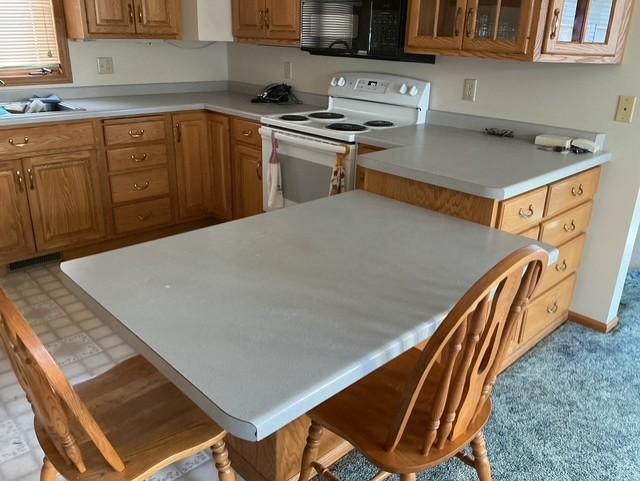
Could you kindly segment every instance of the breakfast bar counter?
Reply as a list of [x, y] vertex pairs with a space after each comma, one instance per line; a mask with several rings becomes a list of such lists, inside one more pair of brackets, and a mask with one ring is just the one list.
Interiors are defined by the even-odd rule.
[[541, 243], [360, 191], [352, 192], [249, 218], [63, 263], [67, 285], [103, 314], [111, 326], [231, 434], [250, 441], [260, 441], [392, 359], [430, 337], [451, 308], [470, 287], [497, 262], [516, 249], [534, 243], [546, 247], [555, 263], [558, 251]]

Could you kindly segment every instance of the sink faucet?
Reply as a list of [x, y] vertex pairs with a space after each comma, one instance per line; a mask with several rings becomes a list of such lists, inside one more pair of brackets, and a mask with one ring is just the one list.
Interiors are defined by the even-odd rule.
[[0, 79], [0, 86], [6, 86], [6, 84], [4, 80]]

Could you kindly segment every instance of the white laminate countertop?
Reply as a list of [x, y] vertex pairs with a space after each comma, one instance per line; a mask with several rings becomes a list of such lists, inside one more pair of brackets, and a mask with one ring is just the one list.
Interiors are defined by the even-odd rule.
[[295, 104], [291, 105], [251, 103], [252, 95], [228, 91], [119, 96], [112, 96], [97, 98], [81, 98], [64, 101], [70, 105], [84, 108], [86, 111], [75, 111], [9, 115], [0, 117], [0, 127], [25, 125], [98, 118], [121, 117], [139, 115], [147, 115], [196, 110], [208, 110], [225, 114], [242, 117], [258, 122], [262, 116], [267, 115], [305, 111], [325, 108], [308, 104]]
[[609, 152], [590, 154], [559, 153], [541, 150], [531, 142], [524, 139], [492, 137], [481, 132], [434, 125], [424, 125], [377, 131], [359, 136], [359, 142], [390, 149], [383, 151], [359, 156], [358, 163], [363, 167], [495, 200], [504, 200], [600, 165], [612, 159]]
[[[235, 436], [252, 441], [261, 440], [413, 346], [430, 337], [450, 309], [479, 278], [509, 253], [534, 241], [360, 191], [352, 192], [228, 223], [63, 263], [66, 284], [103, 314], [112, 326], [214, 419]], [[555, 248], [543, 246], [551, 252], [551, 263], [558, 257]]]

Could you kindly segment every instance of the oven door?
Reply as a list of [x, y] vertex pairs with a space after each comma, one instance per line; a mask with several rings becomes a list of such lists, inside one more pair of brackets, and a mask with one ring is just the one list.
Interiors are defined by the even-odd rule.
[[355, 164], [356, 154], [354, 145], [348, 144], [263, 126], [260, 130], [262, 136], [263, 168], [263, 207], [265, 211], [269, 210], [267, 201], [269, 189], [268, 182], [269, 163], [272, 152], [272, 134], [274, 134], [278, 144], [277, 153], [281, 168], [283, 194], [285, 199], [285, 207], [326, 197], [329, 193], [332, 170], [337, 161], [337, 155], [348, 153], [344, 164], [347, 190], [353, 190], [355, 181]]

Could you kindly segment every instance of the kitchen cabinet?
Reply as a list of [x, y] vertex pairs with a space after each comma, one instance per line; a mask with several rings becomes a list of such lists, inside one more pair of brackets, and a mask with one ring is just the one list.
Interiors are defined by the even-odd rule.
[[229, 140], [230, 127], [229, 126], [229, 118], [220, 114], [208, 114], [207, 118], [211, 161], [211, 182], [210, 211], [220, 220], [230, 220], [233, 218], [232, 206], [232, 185], [231, 158]]
[[176, 39], [181, 37], [181, 0], [64, 0], [68, 37], [74, 39], [111, 38], [163, 38]]
[[22, 159], [26, 175], [24, 181], [28, 196], [37, 250], [47, 251], [103, 238], [106, 234], [95, 151], [81, 151], [61, 154], [44, 155]]
[[300, 2], [293, 0], [233, 0], [232, 14], [233, 18], [233, 34], [236, 40], [261, 44], [287, 45], [298, 46], [300, 38]]
[[631, 0], [550, 0], [409, 0], [405, 51], [410, 53], [498, 58], [543, 62], [590, 63], [620, 63], [623, 49], [630, 18]]
[[263, 209], [262, 159], [262, 152], [252, 147], [245, 145], [234, 145], [233, 154], [234, 171], [236, 179], [236, 195], [234, 199], [234, 218], [241, 218], [262, 213]]
[[0, 162], [0, 227], [0, 264], [16, 256], [21, 257], [28, 257], [35, 254], [35, 246], [25, 184], [25, 179], [21, 163], [19, 160]]
[[570, 308], [575, 286], [575, 280], [581, 261], [600, 175], [601, 168], [597, 167], [503, 201], [480, 197], [365, 168], [359, 169], [359, 187], [367, 191], [516, 234], [539, 240], [557, 247], [560, 253], [558, 260], [554, 265], [548, 267], [529, 309], [518, 322], [517, 330], [510, 342], [509, 351], [504, 368], [511, 364], [570, 317]]
[[212, 162], [209, 145], [207, 114], [203, 112], [178, 114], [173, 116], [176, 165], [176, 173], [178, 200], [178, 212], [181, 219], [206, 215], [209, 211], [211, 203], [212, 169]]

